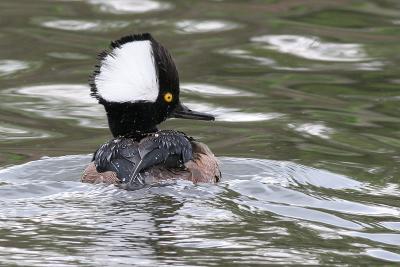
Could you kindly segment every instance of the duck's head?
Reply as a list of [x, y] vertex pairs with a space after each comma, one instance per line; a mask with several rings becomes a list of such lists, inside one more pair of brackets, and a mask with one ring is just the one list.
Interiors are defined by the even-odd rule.
[[178, 73], [170, 53], [148, 33], [126, 36], [116, 41], [112, 42], [109, 50], [102, 52], [99, 56], [100, 61], [90, 78], [91, 94], [105, 107], [111, 132], [115, 136], [134, 136], [138, 134], [155, 131], [158, 124], [170, 117], [203, 120], [214, 120], [213, 115], [192, 111], [181, 103], [179, 97], [180, 90]]

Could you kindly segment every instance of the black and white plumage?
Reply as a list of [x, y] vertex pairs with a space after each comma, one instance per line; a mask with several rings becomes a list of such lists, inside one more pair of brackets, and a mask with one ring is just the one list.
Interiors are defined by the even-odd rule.
[[[118, 40], [111, 43], [110, 49], [99, 54], [100, 63], [96, 65], [94, 73], [90, 77], [89, 81], [91, 88], [91, 95], [98, 99], [100, 104], [104, 105], [108, 118], [109, 126], [111, 131], [114, 136], [121, 136], [126, 135], [129, 131], [133, 135], [137, 132], [146, 132], [151, 128], [165, 120], [170, 116], [172, 112], [179, 104], [179, 78], [178, 73], [172, 58], [168, 51], [149, 34], [145, 33], [136, 35], [126, 36]], [[171, 102], [165, 102], [163, 98], [166, 93], [170, 93], [174, 96]], [[144, 56], [150, 57], [147, 60]], [[145, 55], [140, 54], [141, 51]]]
[[90, 79], [91, 91], [91, 95], [97, 98], [101, 103], [106, 102], [115, 102], [120, 103], [133, 102], [155, 102], [160, 95], [166, 90], [176, 90], [179, 94], [179, 80], [178, 73], [172, 58], [168, 51], [147, 33], [127, 36], [125, 36], [116, 41], [112, 42], [109, 50], [103, 51], [99, 56], [100, 61]]
[[99, 55], [99, 63], [90, 79], [91, 93], [105, 108], [107, 115], [110, 129], [114, 138], [104, 144], [95, 152], [92, 162], [85, 171], [81, 181], [88, 182], [93, 182], [100, 177], [107, 182], [122, 184], [124, 188], [133, 189], [141, 187], [145, 181], [145, 177], [152, 176], [157, 180], [171, 178], [180, 178], [198, 182], [205, 181], [210, 182], [219, 180], [220, 174], [217, 161], [206, 145], [197, 142], [183, 133], [171, 130], [157, 131], [157, 125], [170, 117], [204, 120], [214, 120], [213, 116], [203, 113], [192, 111], [182, 104], [179, 99], [179, 80], [178, 73], [173, 60], [168, 51], [149, 34], [144, 34], [127, 36], [111, 43], [110, 49]]
[[133, 139], [120, 137], [115, 138], [104, 144], [95, 152], [93, 159], [94, 163], [97, 167], [97, 170], [101, 172], [110, 171], [117, 173], [122, 183], [126, 183], [138, 185], [143, 183], [143, 177], [137, 177], [140, 173], [153, 166], [162, 165], [166, 168], [175, 169], [184, 168], [184, 163], [193, 159], [193, 152], [189, 137], [182, 133], [170, 130], [165, 130], [149, 134], [144, 137], [138, 142]]

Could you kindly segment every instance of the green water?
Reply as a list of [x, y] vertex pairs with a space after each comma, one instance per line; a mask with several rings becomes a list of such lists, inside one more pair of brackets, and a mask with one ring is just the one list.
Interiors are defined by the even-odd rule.
[[[216, 123], [169, 120], [160, 128], [175, 128], [206, 142], [225, 165], [225, 183], [209, 188], [193, 187], [186, 196], [182, 187], [154, 193], [145, 200], [127, 195], [128, 202], [149, 211], [137, 227], [112, 212], [113, 204], [126, 201], [114, 189], [79, 184], [79, 174], [89, 157], [81, 156], [77, 162], [66, 157], [53, 177], [63, 185], [56, 184], [40, 189], [41, 175], [23, 168], [9, 179], [8, 172], [1, 174], [1, 209], [0, 262], [5, 265], [69, 265], [96, 266], [103, 264], [176, 265], [189, 266], [208, 265], [227, 266], [275, 263], [290, 264], [395, 264], [400, 262], [400, 76], [400, 2], [395, 0], [283, 1], [191, 1], [79, 0], [75, 1], [25, 0], [1, 0], [0, 8], [0, 165], [7, 172], [6, 168], [47, 157], [89, 154], [110, 137], [102, 107], [89, 97], [87, 80], [96, 62], [96, 55], [113, 40], [130, 33], [149, 32], [170, 50], [179, 68], [183, 100], [195, 109], [217, 114]], [[103, 191], [109, 189], [102, 218], [99, 208], [93, 224], [102, 224], [105, 231], [86, 240], [87, 223], [92, 214], [81, 208], [102, 202]], [[169, 208], [191, 203], [190, 194], [200, 197], [204, 190], [213, 195], [168, 217]], [[62, 201], [52, 187], [66, 188], [66, 192], [77, 189], [75, 201], [68, 197]], [[117, 228], [121, 237], [134, 233], [126, 246], [117, 238], [106, 237]], [[77, 216], [67, 222], [57, 212], [65, 206]], [[137, 234], [149, 229], [148, 220], [162, 229], [142, 236]], [[287, 168], [274, 167], [270, 174], [263, 171], [274, 162], [288, 164]], [[17, 212], [31, 206], [47, 208], [38, 212]], [[120, 216], [141, 211], [125, 207]], [[296, 182], [303, 175], [306, 182], [290, 184], [291, 172]], [[73, 170], [73, 175], [64, 173], [63, 164]], [[199, 241], [203, 236], [216, 237], [214, 241]], [[38, 169], [53, 168], [45, 160]], [[176, 230], [186, 223], [193, 225], [191, 229]], [[108, 254], [105, 245], [120, 248]], [[224, 215], [216, 222], [211, 218], [219, 212]], [[262, 166], [246, 158], [265, 160]], [[79, 235], [72, 245], [64, 240]], [[305, 208], [292, 213], [286, 211], [293, 207]], [[327, 170], [331, 174], [313, 173], [317, 170]], [[110, 212], [113, 219], [115, 226], [106, 219]], [[346, 177], [348, 184], [336, 176]], [[196, 229], [204, 234], [196, 237]], [[170, 241], [171, 230], [176, 239]], [[254, 175], [245, 175], [257, 168]], [[136, 261], [123, 260], [132, 256]], [[330, 215], [322, 220], [322, 213]], [[89, 197], [95, 191], [96, 199]], [[54, 251], [48, 255], [42, 251]]]

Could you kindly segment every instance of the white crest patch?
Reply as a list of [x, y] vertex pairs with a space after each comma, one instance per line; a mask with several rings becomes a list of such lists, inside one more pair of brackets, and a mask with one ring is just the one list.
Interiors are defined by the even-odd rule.
[[94, 81], [97, 89], [97, 95], [109, 102], [125, 102], [148, 101], [155, 102], [159, 93], [159, 88], [151, 42], [147, 39], [142, 41], [135, 41], [123, 44], [119, 47], [112, 49], [114, 50], [101, 61], [100, 73], [96, 76]]

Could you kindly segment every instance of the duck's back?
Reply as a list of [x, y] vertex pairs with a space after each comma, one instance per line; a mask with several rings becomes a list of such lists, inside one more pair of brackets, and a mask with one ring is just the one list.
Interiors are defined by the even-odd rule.
[[130, 138], [116, 138], [101, 146], [95, 153], [92, 161], [85, 170], [81, 181], [92, 183], [98, 182], [130, 184], [137, 184], [145, 180], [148, 182], [157, 181], [168, 179], [183, 179], [195, 182], [217, 182], [221, 176], [217, 160], [213, 154], [206, 145], [195, 141], [184, 134], [180, 132], [167, 130], [149, 134], [138, 140]]

